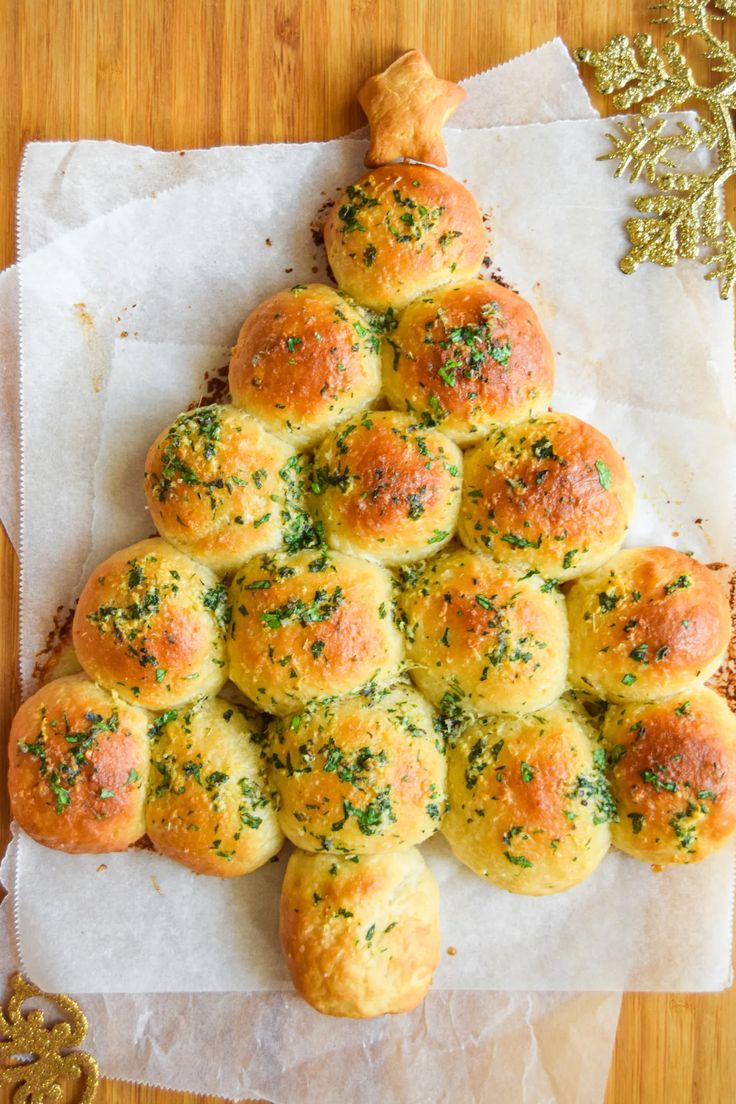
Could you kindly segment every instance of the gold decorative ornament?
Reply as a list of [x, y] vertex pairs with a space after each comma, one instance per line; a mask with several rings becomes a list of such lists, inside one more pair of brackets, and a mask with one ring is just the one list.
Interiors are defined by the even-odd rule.
[[[6, 1009], [0, 1009], [0, 1085], [16, 1086], [12, 1096], [13, 1104], [41, 1104], [45, 1101], [60, 1101], [64, 1091], [59, 1083], [62, 1078], [83, 1078], [83, 1089], [77, 1098], [78, 1104], [90, 1104], [96, 1093], [99, 1080], [99, 1068], [95, 1059], [86, 1053], [69, 1049], [79, 1046], [87, 1035], [88, 1022], [80, 1007], [69, 996], [45, 993], [17, 973], [11, 980], [12, 993]], [[40, 998], [56, 1006], [66, 1019], [47, 1026], [43, 1010], [35, 1008], [23, 1013], [23, 1004], [31, 998]]]
[[[576, 59], [595, 68], [597, 90], [604, 94], [614, 93], [614, 106], [626, 112], [638, 103], [640, 116], [632, 126], [619, 125], [619, 134], [609, 136], [614, 148], [599, 159], [617, 161], [616, 177], [628, 170], [632, 183], [643, 176], [657, 191], [637, 197], [633, 203], [642, 216], [629, 219], [625, 225], [633, 248], [619, 261], [622, 272], [631, 274], [644, 260], [671, 267], [679, 257], [696, 260], [711, 267], [705, 278], [719, 280], [721, 297], [726, 300], [736, 280], [736, 233], [726, 214], [725, 191], [727, 181], [736, 174], [736, 132], [732, 113], [736, 106], [736, 56], [726, 43], [714, 33], [714, 25], [736, 15], [736, 0], [684, 0], [653, 5], [653, 10], [662, 13], [651, 21], [669, 28], [661, 51], [647, 34], [635, 34], [632, 45], [625, 35], [617, 35], [600, 51], [577, 49]], [[695, 79], [677, 40], [699, 43], [716, 82], [704, 86]], [[675, 127], [660, 115], [686, 106], [710, 113], [693, 126], [680, 122]], [[685, 156], [702, 148], [714, 152], [713, 163], [708, 170], [694, 170], [680, 163]]]

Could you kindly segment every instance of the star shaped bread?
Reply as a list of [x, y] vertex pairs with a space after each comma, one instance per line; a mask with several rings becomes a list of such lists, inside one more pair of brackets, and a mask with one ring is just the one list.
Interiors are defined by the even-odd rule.
[[466, 92], [457, 84], [437, 78], [424, 54], [417, 50], [411, 50], [401, 56], [384, 71], [370, 78], [359, 91], [358, 100], [369, 119], [371, 134], [370, 146], [365, 158], [367, 167], [375, 167], [403, 158], [443, 166], [447, 166], [447, 156], [441, 130], [449, 117], [466, 97]]

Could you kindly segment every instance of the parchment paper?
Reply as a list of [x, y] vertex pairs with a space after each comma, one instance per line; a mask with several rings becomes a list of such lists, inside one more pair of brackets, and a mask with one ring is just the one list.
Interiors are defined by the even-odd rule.
[[[67, 602], [102, 555], [151, 531], [142, 503], [139, 463], [151, 438], [177, 409], [176, 380], [181, 379], [180, 409], [197, 393], [196, 376], [234, 342], [241, 320], [257, 301], [285, 284], [324, 278], [323, 261], [309, 234], [308, 215], [362, 171], [363, 141], [344, 140], [318, 145], [252, 147], [191, 154], [214, 166], [154, 199], [136, 200], [106, 216], [103, 229], [90, 222], [22, 260], [25, 471], [22, 662], [25, 677], [52, 608]], [[736, 466], [730, 312], [693, 267], [645, 271], [627, 280], [616, 271], [630, 195], [595, 156], [604, 146], [610, 119], [448, 133], [451, 167], [471, 188], [492, 220], [491, 261], [538, 309], [556, 351], [559, 382], [554, 405], [588, 417], [614, 436], [633, 471], [641, 499], [630, 540], [637, 543], [672, 543], [706, 560], [732, 560], [735, 534], [732, 476]], [[438, 971], [437, 987], [505, 989], [717, 989], [729, 983], [733, 853], [730, 849], [698, 865], [653, 877], [648, 868], [620, 855], [608, 857], [588, 883], [557, 897], [526, 901], [488, 887], [445, 855], [441, 840], [429, 846], [442, 888], [444, 940], [458, 950]], [[148, 853], [115, 856], [101, 877], [93, 859], [51, 853], [21, 838], [18, 897], [22, 957], [32, 975], [51, 988], [113, 992], [278, 988], [287, 983], [278, 958], [266, 959], [260, 938], [243, 938], [243, 930], [261, 931], [264, 915], [275, 916], [279, 881], [260, 874], [232, 883], [213, 884]], [[75, 156], [73, 147], [31, 145], [26, 156], [20, 211], [21, 241], [49, 179]], [[51, 915], [44, 904], [60, 881], [66, 889]], [[83, 957], [77, 949], [89, 931], [97, 933]], [[124, 954], [135, 933], [137, 955]], [[162, 948], [166, 927], [178, 934]], [[60, 533], [58, 503], [68, 514]]]
[[[38, 211], [25, 245], [25, 254], [60, 237], [71, 229], [98, 218], [133, 199], [148, 197], [181, 183], [207, 168], [205, 163], [192, 157], [162, 162], [153, 151], [139, 146], [133, 159], [125, 152], [119, 165], [117, 159], [122, 148], [115, 143], [97, 142], [75, 146], [75, 155], [59, 166], [56, 180], [45, 195], [43, 209]], [[469, 95], [454, 117], [453, 124], [457, 128], [508, 125], [596, 117], [578, 72], [563, 42], [558, 37], [521, 56], [461, 82]], [[17, 265], [0, 272], [0, 406], [6, 413], [0, 421], [0, 465], [5, 477], [0, 480], [0, 520], [15, 547], [19, 548], [19, 425], [18, 274]]]
[[[276, 1104], [292, 1104], [296, 1098], [310, 1104], [340, 1104], [359, 1100], [364, 1104], [426, 1104], [443, 1101], [480, 1102], [501, 1101], [505, 1104], [595, 1104], [603, 1100], [620, 1005], [619, 994], [430, 992], [421, 1008], [408, 1015], [358, 1023], [321, 1017], [289, 993], [114, 995], [83, 995], [80, 999], [90, 1024], [84, 1047], [96, 1056], [106, 1077], [242, 1099], [262, 1096]], [[0, 907], [0, 965], [6, 977], [20, 968], [8, 896]], [[0, 868], [3, 884], [13, 886], [18, 845], [15, 836]]]
[[[618, 995], [436, 993], [431, 993], [420, 1013], [370, 1025], [340, 1024], [320, 1018], [285, 994], [88, 996], [82, 999], [91, 1021], [89, 1043], [107, 1076], [235, 1097], [262, 1094], [278, 1104], [301, 1100], [344, 1104], [345, 1098], [400, 1104], [443, 1099], [476, 1100], [502, 1099], [504, 1104], [562, 1102], [593, 1104], [603, 1098], [620, 999]], [[519, 91], [532, 90], [531, 109], [554, 102], [553, 86], [565, 81], [565, 101], [556, 113], [565, 119], [592, 113], [567, 52], [556, 70], [551, 43], [521, 86], [514, 81], [533, 54], [501, 68], [507, 79], [506, 103], [519, 99]], [[99, 172], [88, 180], [86, 203], [105, 190], [105, 179], [128, 180], [125, 164], [115, 174], [106, 172], [106, 156], [119, 148], [95, 143], [102, 155]], [[1, 953], [8, 971], [19, 964], [7, 912], [14, 899], [12, 892], [0, 911]], [[481, 123], [526, 121], [555, 116], [521, 115], [502, 119], [494, 114], [499, 96], [485, 104]], [[51, 171], [43, 200], [53, 207], [65, 190]], [[3, 882], [13, 882], [14, 843], [5, 859]], [[66, 160], [65, 171], [75, 164], [84, 169], [85, 145]], [[49, 240], [68, 232], [69, 227], [58, 221], [49, 234]], [[161, 163], [155, 155], [146, 169]], [[4, 363], [12, 363], [0, 345]]]

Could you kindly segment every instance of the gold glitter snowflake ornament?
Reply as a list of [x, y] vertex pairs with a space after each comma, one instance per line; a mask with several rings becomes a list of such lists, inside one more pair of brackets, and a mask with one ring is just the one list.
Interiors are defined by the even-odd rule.
[[[79, 1046], [87, 1035], [88, 1023], [80, 1007], [69, 996], [45, 994], [36, 986], [18, 974], [11, 978], [11, 994], [6, 1010], [0, 1007], [0, 1085], [15, 1086], [12, 1096], [13, 1104], [41, 1104], [63, 1100], [62, 1079], [82, 1079], [75, 1099], [81, 1104], [92, 1104], [99, 1081], [99, 1070], [96, 1060], [86, 1053], [71, 1049]], [[41, 1009], [32, 1008], [24, 1013], [23, 1006], [26, 1001], [40, 999], [55, 1005], [65, 1018], [49, 1026]]]
[[[721, 298], [727, 298], [736, 280], [736, 233], [725, 212], [725, 183], [736, 174], [736, 132], [732, 113], [736, 107], [736, 57], [726, 42], [715, 35], [713, 27], [736, 15], [736, 0], [683, 0], [679, 3], [654, 4], [653, 11], [660, 13], [652, 22], [669, 27], [663, 49], [655, 47], [649, 34], [636, 34], [632, 44], [626, 36], [616, 35], [602, 51], [576, 50], [577, 60], [594, 66], [598, 91], [604, 94], [614, 93], [614, 105], [624, 112], [639, 104], [640, 116], [632, 126], [620, 125], [617, 135], [608, 135], [614, 148], [599, 159], [617, 161], [616, 177], [628, 171], [632, 183], [643, 176], [657, 191], [636, 198], [633, 203], [642, 216], [629, 219], [625, 225], [633, 248], [619, 261], [622, 272], [632, 273], [644, 260], [671, 267], [679, 258], [696, 259], [710, 267], [705, 279], [719, 279]], [[698, 42], [716, 80], [707, 86], [697, 82], [676, 39]], [[675, 124], [659, 115], [688, 106], [700, 112], [706, 107], [711, 117], [700, 118], [697, 125]], [[710, 169], [677, 168], [683, 157], [702, 149], [712, 151]]]

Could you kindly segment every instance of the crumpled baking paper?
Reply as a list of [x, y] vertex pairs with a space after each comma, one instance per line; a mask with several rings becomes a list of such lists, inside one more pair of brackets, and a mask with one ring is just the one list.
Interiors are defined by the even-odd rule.
[[[127, 155], [127, 148], [111, 142], [85, 143], [85, 157], [74, 156], [61, 169], [64, 187], [51, 187], [45, 198], [45, 206], [25, 246], [26, 253], [52, 241], [69, 231], [104, 215], [135, 198], [147, 197], [191, 178], [198, 165], [190, 158], [163, 164], [153, 150], [138, 146], [134, 160]], [[512, 125], [597, 116], [571, 57], [559, 37], [521, 56], [461, 82], [469, 95], [453, 117], [454, 128]], [[0, 482], [0, 520], [17, 550], [19, 530], [19, 487], [18, 268], [15, 264], [0, 274], [0, 405], [6, 416], [0, 420], [0, 464], [6, 476]], [[123, 148], [122, 160], [116, 160]]]
[[[91, 1021], [90, 1048], [100, 1058], [104, 1075], [229, 1096], [263, 1095], [278, 1104], [300, 1098], [325, 1102], [360, 1098], [369, 1104], [390, 1099], [399, 1103], [453, 1098], [533, 1103], [602, 1100], [620, 997], [598, 995], [438, 992], [431, 993], [422, 1008], [408, 1016], [357, 1025], [326, 1020], [284, 993], [86, 996], [82, 999]], [[646, 386], [650, 344], [645, 340], [629, 352], [641, 367], [638, 375], [643, 387], [624, 405], [617, 390], [621, 365], [612, 331], [622, 323], [615, 298], [623, 281], [615, 271], [614, 258], [620, 254], [623, 240], [615, 242], [606, 277], [614, 308], [609, 327], [599, 330], [592, 341], [584, 304], [589, 285], [586, 272], [577, 281], [538, 279], [539, 269], [530, 272], [537, 227], [543, 224], [551, 189], [546, 173], [544, 201], [525, 207], [523, 214], [531, 220], [515, 242], [513, 233], [494, 237], [493, 262], [534, 302], [558, 350], [559, 380], [555, 405], [590, 418], [621, 442], [621, 431], [631, 424], [630, 435], [638, 440], [644, 471], [635, 472], [641, 487], [635, 540], [646, 539], [653, 519], [657, 538], [677, 543], [672, 531], [680, 523], [680, 507], [700, 502], [698, 476], [684, 465], [678, 434], [694, 444], [714, 440], [711, 431], [719, 420], [713, 399], [713, 384], [722, 381], [723, 348], [728, 346], [728, 321], [720, 342], [717, 338], [718, 319], [683, 272], [677, 272], [679, 313], [692, 301], [692, 310], [684, 314], [689, 325], [705, 327], [705, 342], [678, 343], [683, 366], [691, 355], [706, 379], [707, 403], [695, 402], [689, 393], [682, 408], [668, 395], [669, 379]], [[154, 163], [163, 174], [151, 188], [207, 187], [213, 178], [223, 175], [226, 185], [229, 155], [248, 151], [215, 151], [182, 157], [180, 164], [189, 163], [186, 172], [157, 154], [99, 143], [66, 145], [62, 164], [53, 164], [41, 202], [49, 221], [40, 220], [21, 253], [60, 245], [58, 237], [83, 232], [83, 223], [62, 227], [54, 218], [64, 207], [64, 196], [74, 199], [68, 206], [99, 220], [96, 232], [123, 247], [113, 262], [118, 269], [146, 242], [146, 228], [137, 225], [137, 215], [151, 205], [146, 182], [155, 177]], [[138, 295], [120, 299], [118, 286], [93, 286], [92, 293], [71, 303], [78, 331], [74, 340], [82, 355], [68, 366], [87, 371], [85, 382], [100, 399], [92, 408], [99, 415], [119, 381], [114, 369], [135, 359], [135, 352], [122, 352], [123, 341], [139, 342], [138, 356], [183, 340], [182, 365], [202, 356], [202, 367], [219, 359], [219, 349], [202, 349], [213, 341], [226, 346], [249, 304], [244, 294], [237, 318], [228, 278], [233, 273], [219, 255], [214, 263], [199, 270], [199, 276], [209, 276], [228, 302], [206, 319], [196, 317], [197, 296], [169, 304], [179, 309], [174, 333], [137, 303]], [[268, 255], [252, 250], [250, 265], [258, 264], [266, 275], [255, 298], [290, 280], [320, 278], [320, 256], [315, 255], [304, 274], [293, 265], [297, 251], [287, 232]], [[451, 139], [451, 171], [466, 177], [479, 195], [480, 191], [472, 174], [479, 169], [511, 183], [517, 170], [502, 133], [488, 135], [481, 163], [461, 168], [464, 140]], [[106, 418], [84, 425], [78, 418], [73, 428], [74, 447], [86, 456], [85, 477], [93, 491], [104, 485], [104, 466], [99, 462]], [[101, 214], [91, 197], [107, 178], [126, 179], [128, 167], [139, 184], [138, 209], [123, 216], [114, 208], [131, 197], [115, 196]], [[657, 441], [639, 440], [649, 432], [631, 413], [654, 402], [660, 418], [682, 420], [669, 428], [672, 444], [669, 465]], [[731, 523], [713, 529], [707, 516], [701, 528], [676, 530], [700, 556], [718, 558]], [[544, 103], [554, 102], [554, 95], [544, 95], [546, 68], [540, 63], [535, 76], [533, 56], [505, 66], [509, 86], [526, 65], [523, 87]], [[77, 575], [82, 576], [84, 542], [105, 541], [105, 503], [96, 502], [85, 519], [84, 540], [73, 542]], [[554, 211], [558, 220], [577, 222], [582, 239], [598, 224], [594, 203], [586, 216], [586, 197], [571, 189], [573, 202]], [[576, 156], [559, 169], [564, 176], [571, 176], [603, 147], [602, 133], [576, 137]], [[579, 351], [556, 339], [555, 317], [572, 310], [582, 324]], [[618, 225], [629, 206], [620, 183], [597, 214]], [[74, 269], [81, 240], [61, 245], [59, 266], [50, 265], [50, 282]], [[334, 189], [359, 172], [359, 150], [345, 157], [333, 179]], [[296, 185], [295, 194], [303, 231], [311, 213], [309, 189]], [[645, 305], [672, 290], [668, 283], [656, 283], [665, 274], [651, 273], [656, 284], [643, 293]], [[88, 192], [85, 182], [84, 154], [99, 154], [98, 172]], [[679, 475], [670, 502], [660, 500], [661, 472]], [[177, 275], [178, 254], [174, 270], [162, 264], [159, 256], [149, 257], [163, 285]], [[174, 207], [189, 210], [195, 220], [201, 212], [191, 195], [172, 198]], [[61, 550], [52, 540], [38, 551], [56, 567]], [[54, 174], [73, 179], [75, 164], [81, 169], [76, 196]], [[499, 922], [494, 938], [502, 948], [509, 933], [509, 922]], [[43, 346], [54, 334], [42, 326], [36, 350], [43, 360]], [[570, 93], [580, 94], [576, 73], [567, 59]], [[11, 899], [18, 919], [27, 900], [16, 890]], [[497, 196], [494, 222], [507, 215], [506, 199]], [[551, 956], [557, 941], [544, 931], [540, 942]], [[90, 285], [82, 281], [68, 284], [69, 300]], [[571, 264], [571, 254], [560, 248], [556, 271]], [[726, 924], [718, 922], [714, 939], [727, 940]], [[154, 380], [161, 357], [148, 359], [148, 369]], [[600, 951], [600, 932], [593, 930], [588, 936]], [[145, 911], [140, 913], [137, 940], [146, 926]], [[600, 395], [589, 396], [591, 381], [601, 386]], [[13, 844], [5, 865], [16, 863], [16, 852]], [[66, 417], [70, 406], [68, 389], [61, 409]], [[13, 961], [14, 943], [8, 939], [8, 962]], [[294, 268], [294, 275], [278, 272], [279, 265]], [[94, 882], [94, 894], [86, 893], [87, 901], [99, 894], [99, 882]], [[506, 117], [505, 122], [525, 122], [529, 117]], [[229, 180], [237, 190], [242, 183], [237, 174]], [[728, 912], [730, 892], [719, 899]], [[536, 141], [544, 144], [543, 129], [536, 131]], [[652, 328], [659, 324], [656, 309], [651, 316]], [[56, 448], [53, 431], [45, 447]], [[182, 178], [171, 186], [168, 181], [179, 172]], [[66, 456], [64, 449], [57, 448], [54, 457]], [[123, 161], [133, 152], [136, 164]], [[726, 980], [716, 965], [720, 985]], [[651, 878], [660, 892], [662, 881]], [[689, 466], [697, 469], [697, 454]], [[196, 292], [196, 279], [187, 286]], [[691, 497], [680, 500], [685, 488]]]
[[[22, 671], [26, 685], [52, 609], [70, 602], [95, 564], [114, 549], [151, 532], [143, 504], [140, 463], [152, 435], [175, 413], [177, 379], [183, 408], [197, 391], [186, 371], [226, 354], [247, 311], [280, 286], [324, 276], [324, 259], [313, 242], [307, 216], [361, 172], [365, 142], [347, 139], [329, 143], [223, 149], [189, 154], [200, 165], [193, 178], [152, 198], [137, 199], [24, 257], [25, 230], [75, 148], [64, 144], [28, 147], [20, 198], [23, 379], [24, 507], [22, 537]], [[640, 493], [630, 543], [673, 543], [705, 560], [732, 561], [736, 530], [731, 479], [736, 466], [731, 312], [693, 266], [646, 270], [630, 281], [616, 272], [630, 196], [595, 157], [612, 122], [593, 120], [447, 133], [450, 164], [490, 214], [492, 263], [537, 307], [555, 349], [559, 382], [554, 405], [584, 415], [611, 433], [626, 456]], [[436, 860], [445, 912], [445, 938], [459, 951], [437, 974], [438, 987], [712, 989], [728, 983], [733, 854], [729, 848], [700, 864], [653, 878], [646, 866], [612, 855], [586, 883], [558, 897], [522, 902], [482, 883], [460, 866]], [[249, 899], [265, 905], [260, 876], [216, 885], [141, 852], [115, 857], [88, 904], [89, 858], [50, 853], [21, 839], [19, 895], [22, 957], [47, 986], [106, 991], [273, 988], [284, 976], [266, 974], [263, 955], [221, 918], [241, 915]], [[162, 972], [161, 932], [172, 915], [170, 900], [186, 905], [187, 916]], [[125, 919], [131, 903], [149, 911], [151, 921], [138, 936], [135, 960], [120, 954], [133, 935]], [[161, 863], [173, 890], [153, 902], [147, 889], [146, 864]], [[38, 903], [59, 879], [67, 889], [51, 917]], [[561, 949], [553, 956], [523, 952], [545, 933]], [[93, 919], [99, 937], [81, 960], [76, 945]], [[695, 933], [688, 955], [682, 954], [684, 928]], [[509, 929], [500, 954], [495, 925]], [[591, 955], [589, 931], [598, 933], [598, 951]], [[437, 840], [426, 849], [433, 857], [443, 845]]]

